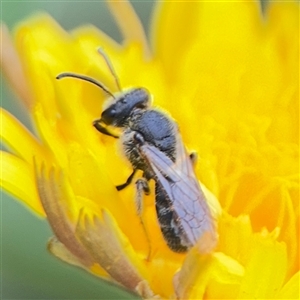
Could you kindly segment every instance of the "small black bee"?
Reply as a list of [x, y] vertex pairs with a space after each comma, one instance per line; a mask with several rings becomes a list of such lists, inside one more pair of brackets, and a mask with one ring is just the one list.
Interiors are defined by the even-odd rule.
[[[106, 54], [99, 48], [99, 53], [103, 56], [121, 93], [112, 94], [104, 85], [89, 77], [72, 73], [62, 73], [56, 78], [72, 77], [88, 81], [98, 86], [111, 97], [106, 108], [102, 113], [100, 118], [93, 122], [94, 127], [101, 133], [116, 138], [120, 138], [124, 152], [134, 170], [125, 183], [116, 187], [120, 191], [131, 183], [137, 170], [143, 170], [143, 176], [136, 181], [137, 195], [137, 210], [140, 216], [143, 193], [149, 194], [150, 190], [148, 183], [152, 178], [155, 182], [155, 202], [158, 219], [164, 238], [170, 249], [176, 252], [184, 252], [196, 244], [202, 252], [210, 251], [215, 245], [217, 240], [216, 225], [193, 169], [194, 154], [188, 155], [185, 148], [176, 122], [165, 113], [157, 109], [150, 107], [150, 94], [145, 88], [134, 88], [126, 91], [122, 91], [116, 74]], [[123, 133], [119, 136], [109, 131], [109, 127], [119, 127]]]

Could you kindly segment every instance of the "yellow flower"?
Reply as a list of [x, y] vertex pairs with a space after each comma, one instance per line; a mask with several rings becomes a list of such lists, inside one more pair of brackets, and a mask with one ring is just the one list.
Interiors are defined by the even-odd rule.
[[[93, 273], [115, 281], [145, 298], [157, 297], [187, 299], [282, 298], [299, 299], [299, 162], [298, 158], [299, 106], [299, 6], [295, 3], [270, 3], [263, 18], [258, 2], [165, 2], [157, 4], [151, 28], [151, 48], [147, 43], [139, 22], [128, 2], [110, 2], [109, 5], [122, 31], [124, 40], [121, 46], [93, 26], [81, 27], [67, 33], [47, 15], [39, 15], [20, 24], [15, 35], [15, 50], [4, 31], [3, 68], [12, 85], [26, 104], [36, 129], [36, 135], [32, 135], [21, 123], [6, 111], [2, 110], [2, 138], [12, 152], [2, 152], [2, 187], [32, 208], [38, 215], [47, 217], [55, 236], [48, 244], [50, 252], [69, 263], [81, 266]], [[103, 46], [112, 61], [123, 87], [145, 86], [154, 97], [154, 104], [168, 111], [179, 124], [186, 147], [197, 151], [199, 158], [196, 168], [197, 176], [206, 187], [205, 194], [218, 221], [219, 244], [213, 253], [203, 255], [193, 248], [186, 254], [173, 253], [166, 245], [157, 222], [153, 193], [144, 199], [143, 226], [136, 212], [134, 184], [119, 192], [114, 187], [125, 181], [132, 170], [120, 153], [114, 139], [98, 133], [90, 123], [101, 115], [101, 105], [107, 96], [101, 90], [82, 81], [70, 79], [56, 81], [55, 76], [66, 71], [88, 75], [99, 80], [112, 91], [118, 91], [113, 78], [103, 59], [95, 49]], [[152, 253], [147, 260], [150, 244]], [[218, 200], [222, 208], [221, 215]]]

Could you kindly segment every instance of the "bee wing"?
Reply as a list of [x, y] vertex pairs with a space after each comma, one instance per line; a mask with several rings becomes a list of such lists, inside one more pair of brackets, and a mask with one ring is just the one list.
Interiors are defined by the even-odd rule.
[[184, 238], [186, 245], [195, 245], [205, 234], [205, 247], [210, 249], [213, 248], [216, 242], [216, 231], [214, 221], [204, 195], [201, 189], [198, 181], [194, 173], [193, 166], [184, 146], [180, 134], [177, 134], [176, 157], [175, 163], [167, 156], [156, 147], [148, 144], [141, 145], [141, 149], [144, 155], [151, 166], [159, 182], [167, 194], [171, 202], [171, 206], [173, 210], [177, 215], [185, 236]]

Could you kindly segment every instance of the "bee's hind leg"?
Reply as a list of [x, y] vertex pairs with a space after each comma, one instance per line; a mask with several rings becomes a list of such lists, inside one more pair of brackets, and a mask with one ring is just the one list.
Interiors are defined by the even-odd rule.
[[150, 194], [150, 190], [148, 182], [145, 178], [141, 178], [136, 181], [136, 207], [137, 213], [140, 218], [140, 221], [146, 236], [147, 241], [149, 246], [148, 254], [146, 260], [149, 261], [150, 261], [151, 253], [151, 244], [148, 232], [142, 217], [143, 211], [143, 194], [148, 195]]
[[136, 188], [137, 192], [136, 197], [136, 206], [138, 215], [140, 216], [142, 215], [143, 207], [143, 194], [148, 195], [150, 194], [150, 190], [148, 182], [145, 178], [141, 178], [137, 180], [135, 184], [136, 184]]

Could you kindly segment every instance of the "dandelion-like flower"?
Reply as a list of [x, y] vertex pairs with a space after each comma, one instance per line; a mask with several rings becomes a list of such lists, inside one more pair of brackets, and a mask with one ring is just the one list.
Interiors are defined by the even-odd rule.
[[[298, 3], [270, 3], [263, 18], [258, 2], [164, 2], [157, 5], [153, 18], [151, 44], [150, 48], [139, 21], [128, 3], [111, 1], [109, 5], [123, 33], [124, 41], [121, 46], [96, 28], [89, 26], [81, 27], [67, 33], [47, 15], [39, 15], [20, 24], [16, 32], [15, 43], [11, 43], [7, 34], [3, 31], [3, 69], [8, 79], [28, 108], [36, 130], [36, 135], [31, 134], [19, 121], [6, 111], [2, 110], [2, 139], [11, 152], [2, 152], [2, 187], [22, 201], [38, 214], [47, 218], [55, 235], [48, 243], [49, 251], [63, 260], [118, 283], [145, 298], [211, 299], [233, 298], [299, 298], [299, 197], [298, 136], [299, 52]], [[200, 158], [194, 170], [205, 188], [205, 195], [218, 224], [219, 243], [210, 254], [202, 254], [194, 247], [187, 253], [175, 253], [168, 248], [159, 227], [155, 210], [155, 192], [144, 196], [142, 222], [136, 211], [134, 184], [119, 192], [114, 187], [126, 180], [132, 169], [118, 150], [116, 140], [98, 133], [90, 123], [99, 118], [106, 95], [94, 86], [78, 80], [56, 81], [56, 76], [65, 71], [84, 74], [97, 79], [114, 92], [118, 88], [104, 59], [95, 51], [100, 45], [108, 54], [124, 87], [144, 86], [152, 93], [155, 105], [169, 112], [178, 123], [187, 149], [196, 151]], [[154, 192], [154, 183], [150, 182], [150, 189]], [[152, 254], [148, 257], [150, 243]]]

